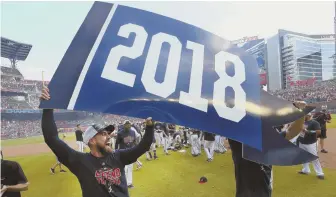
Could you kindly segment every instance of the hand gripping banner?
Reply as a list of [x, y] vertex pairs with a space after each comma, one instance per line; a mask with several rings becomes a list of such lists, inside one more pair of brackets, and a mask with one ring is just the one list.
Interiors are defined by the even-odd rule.
[[[257, 162], [269, 164], [283, 164], [269, 158], [267, 154], [285, 148], [300, 155], [299, 161], [292, 158], [293, 163], [284, 162], [286, 166], [312, 160], [316, 157], [305, 152], [281, 138], [271, 126], [281, 123], [289, 123], [303, 116], [308, 110], [302, 113], [289, 103], [267, 94], [260, 89], [258, 68], [256, 60], [242, 49], [232, 45], [226, 40], [198, 27], [161, 15], [138, 9], [109, 3], [95, 2], [75, 36], [59, 65], [49, 85], [51, 100], [42, 102], [40, 108], [68, 109], [72, 110], [98, 112], [143, 118], [152, 117], [154, 120], [181, 125], [214, 133], [242, 142], [244, 146], [244, 157]], [[276, 116], [278, 110], [286, 110], [291, 112], [284, 116]]]

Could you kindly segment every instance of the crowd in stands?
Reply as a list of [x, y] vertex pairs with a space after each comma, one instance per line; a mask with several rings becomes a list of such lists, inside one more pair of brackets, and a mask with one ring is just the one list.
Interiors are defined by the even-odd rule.
[[10, 81], [3, 81], [2, 79], [1, 84], [2, 90], [14, 91], [15, 92], [37, 92], [36, 85], [32, 84], [28, 84], [24, 82]]
[[[2, 94], [1, 99], [1, 109], [37, 109], [39, 104], [39, 97], [42, 87], [42, 81], [32, 80], [24, 80], [22, 75], [18, 69], [1, 66], [1, 92], [7, 92], [16, 93], [21, 96], [23, 95], [24, 99], [18, 101], [14, 95], [10, 96]], [[46, 81], [45, 84], [47, 85], [49, 82]]]
[[309, 103], [313, 103], [328, 102], [335, 100], [336, 100], [336, 79], [332, 79], [334, 80], [330, 80], [316, 83], [313, 85], [301, 87], [296, 87], [296, 86], [286, 89], [273, 92], [271, 93], [273, 94], [284, 99], [292, 101], [297, 100], [304, 100]]
[[[1, 122], [1, 139], [7, 139], [24, 138], [34, 136], [42, 135], [41, 124], [41, 120], [36, 120], [32, 121], [32, 120], [27, 121], [13, 120], [6, 120], [2, 119]], [[117, 125], [121, 123], [126, 119], [132, 122], [141, 122], [144, 120], [129, 117], [113, 115], [109, 115], [95, 114], [90, 118], [82, 120], [62, 121], [57, 121], [56, 119], [56, 124], [60, 132], [74, 132], [77, 124], [81, 124], [84, 130], [88, 126], [98, 122], [103, 122], [106, 124], [110, 124]]]
[[24, 100], [21, 101], [16, 99], [16, 97], [2, 96], [1, 99], [1, 108], [4, 109], [33, 109], [33, 108], [29, 103]]
[[[5, 91], [20, 92], [33, 93], [40, 92], [40, 91], [42, 88], [42, 81], [23, 80], [16, 80], [15, 77], [10, 77], [6, 76], [8, 77], [2, 78], [1, 83], [1, 89]], [[49, 82], [45, 82], [46, 85]]]
[[19, 70], [15, 68], [3, 66], [1, 66], [1, 75], [15, 76], [19, 76], [23, 77], [23, 76]]
[[32, 136], [41, 135], [41, 122], [39, 121], [34, 121], [28, 120], [30, 121], [8, 120], [2, 120], [1, 123], [1, 137], [2, 139], [6, 139], [23, 138]]

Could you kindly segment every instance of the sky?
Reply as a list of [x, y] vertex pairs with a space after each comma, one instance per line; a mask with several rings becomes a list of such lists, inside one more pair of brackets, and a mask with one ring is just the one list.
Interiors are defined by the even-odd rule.
[[[334, 33], [334, 2], [331, 1], [321, 2], [213, 2], [119, 2], [113, 2], [150, 11], [186, 22], [202, 28], [229, 40], [234, 40], [242, 38], [246, 36], [258, 36], [261, 38], [266, 38], [276, 34], [278, 29], [283, 29], [308, 34], [329, 34]], [[93, 2], [48, 2], [1, 2], [1, 36], [17, 41], [33, 45], [32, 50], [25, 61], [18, 62], [18, 67], [26, 79], [42, 80], [42, 71], [44, 71], [44, 80], [50, 80], [72, 40], [92, 5]], [[1, 57], [1, 65], [10, 65], [9, 61]]]

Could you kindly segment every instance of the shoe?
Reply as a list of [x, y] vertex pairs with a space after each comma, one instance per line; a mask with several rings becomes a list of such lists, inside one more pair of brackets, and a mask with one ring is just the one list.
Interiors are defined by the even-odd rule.
[[62, 173], [66, 172], [66, 171], [62, 169], [62, 170], [59, 171]]
[[151, 161], [153, 159], [149, 158], [151, 159], [147, 158], [147, 161]]
[[321, 175], [317, 176], [318, 179], [323, 180], [325, 179], [324, 175]]
[[212, 159], [208, 159], [205, 161], [210, 162], [212, 161]]
[[324, 149], [322, 149], [321, 152], [323, 153], [327, 153], [329, 152]]
[[128, 185], [128, 187], [129, 189], [134, 188], [134, 185], [132, 184], [130, 185]]
[[165, 155], [170, 155], [170, 153], [165, 153]]
[[50, 168], [50, 172], [53, 174], [55, 174], [55, 170], [52, 168]]
[[302, 175], [308, 175], [308, 173], [300, 171], [298, 173]]
[[158, 157], [156, 156], [154, 156], [154, 160], [158, 159]]

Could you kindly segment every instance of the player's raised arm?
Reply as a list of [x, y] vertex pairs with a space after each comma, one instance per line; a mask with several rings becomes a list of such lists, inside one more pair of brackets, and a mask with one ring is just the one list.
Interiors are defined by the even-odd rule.
[[152, 118], [147, 118], [146, 123], [145, 133], [140, 143], [132, 148], [126, 149], [121, 149], [117, 151], [120, 155], [120, 160], [124, 165], [128, 165], [132, 163], [136, 162], [139, 157], [144, 154], [149, 150], [153, 140], [154, 136], [154, 125], [151, 119]]
[[[57, 129], [56, 124], [54, 120], [54, 116], [53, 109], [43, 109], [42, 122], [42, 132], [46, 143], [54, 153], [59, 159], [60, 162], [69, 168], [71, 161], [75, 159], [77, 153], [75, 151], [59, 138]], [[50, 98], [49, 91], [47, 87], [43, 87], [41, 98], [43, 100], [49, 100]]]

